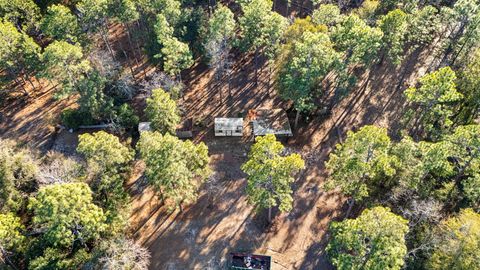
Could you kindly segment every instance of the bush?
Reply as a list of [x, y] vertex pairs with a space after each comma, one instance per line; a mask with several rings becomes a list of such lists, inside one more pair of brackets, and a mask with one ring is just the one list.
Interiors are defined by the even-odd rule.
[[81, 125], [86, 125], [93, 124], [94, 122], [93, 118], [91, 116], [88, 112], [83, 112], [77, 109], [67, 109], [62, 112], [61, 116], [61, 120], [62, 124], [68, 128], [77, 129]]

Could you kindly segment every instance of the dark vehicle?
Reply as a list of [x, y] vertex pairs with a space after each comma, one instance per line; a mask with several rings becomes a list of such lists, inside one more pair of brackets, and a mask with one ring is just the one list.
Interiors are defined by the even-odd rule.
[[230, 253], [231, 257], [231, 264], [230, 269], [233, 270], [256, 269], [259, 270], [270, 270], [271, 264], [271, 256], [258, 255], [245, 253]]

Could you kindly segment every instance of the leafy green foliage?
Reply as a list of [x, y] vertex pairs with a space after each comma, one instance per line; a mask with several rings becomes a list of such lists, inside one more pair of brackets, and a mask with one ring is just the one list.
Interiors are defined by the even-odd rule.
[[102, 170], [117, 166], [122, 166], [133, 160], [133, 151], [121, 143], [118, 137], [107, 133], [103, 131], [101, 131], [91, 134], [86, 133], [79, 136], [79, 143], [77, 149], [78, 152], [84, 155], [88, 162], [89, 167], [94, 167], [100, 170]]
[[25, 193], [34, 189], [35, 185], [35, 178], [38, 172], [37, 162], [33, 158], [30, 152], [16, 148], [14, 141], [0, 140], [0, 212], [6, 212], [10, 211], [15, 212], [20, 210], [23, 205], [23, 197]]
[[162, 197], [173, 201], [176, 206], [180, 206], [183, 202], [188, 203], [196, 200], [199, 184], [205, 180], [209, 173], [208, 161], [209, 161], [207, 146], [203, 143], [195, 145], [190, 140], [182, 141], [177, 138], [167, 133], [163, 135], [157, 132], [143, 132], [137, 146], [142, 158], [146, 164], [146, 175], [149, 182]]
[[348, 131], [346, 140], [342, 144], [338, 144], [335, 149], [330, 155], [326, 167], [330, 172], [330, 176], [325, 186], [327, 190], [339, 187], [342, 193], [350, 197], [356, 201], [361, 201], [366, 198], [381, 185], [392, 185], [385, 180], [395, 174], [394, 157], [390, 155], [390, 151], [391, 143], [387, 133], [386, 129], [373, 126], [364, 126], [355, 133]]
[[[20, 218], [11, 213], [7, 213], [5, 214], [0, 214], [0, 248], [4, 254], [4, 251], [13, 251], [17, 252], [22, 251], [25, 247], [26, 242], [26, 238], [23, 234], [25, 229], [21, 223]], [[0, 254], [0, 260], [2, 260], [2, 254]]]
[[276, 78], [277, 88], [281, 97], [284, 99], [293, 101], [297, 110], [302, 111], [309, 111], [313, 109], [314, 105], [312, 100], [314, 96], [314, 91], [320, 87], [320, 84], [326, 74], [336, 67], [340, 61], [340, 55], [334, 50], [333, 45], [328, 36], [325, 33], [305, 31], [300, 38], [284, 46], [281, 56], [277, 61], [279, 71]]
[[446, 137], [445, 141], [450, 154], [450, 158], [454, 160], [452, 165], [455, 169], [455, 179], [457, 182], [462, 181], [465, 196], [470, 203], [476, 208], [480, 208], [480, 125], [469, 125], [467, 126], [461, 126], [455, 129], [454, 133]]
[[75, 7], [82, 13], [81, 20], [82, 24], [90, 31], [97, 31], [99, 28], [104, 27], [109, 14], [109, 0], [81, 0]]
[[439, 269], [447, 269], [445, 268], [462, 270], [473, 269], [479, 269], [478, 265], [480, 244], [480, 214], [476, 213], [471, 209], [464, 209], [456, 216], [448, 219], [441, 224], [438, 229], [439, 240], [436, 244], [433, 253], [430, 258], [427, 267], [434, 270]]
[[257, 137], [255, 142], [250, 151], [248, 161], [242, 165], [242, 169], [247, 175], [247, 187], [246, 191], [248, 195], [250, 203], [254, 205], [258, 209], [268, 209], [278, 205], [281, 212], [287, 212], [291, 210], [293, 202], [291, 185], [294, 181], [293, 175], [305, 167], [304, 162], [299, 154], [293, 154], [286, 156], [281, 155], [284, 150], [282, 143], [278, 142], [273, 134], [270, 134], [262, 137]]
[[0, 21], [0, 42], [3, 46], [0, 46], [0, 68], [5, 69], [9, 72], [11, 76], [18, 76], [26, 72], [31, 72], [38, 67], [39, 57], [39, 47], [32, 38], [25, 34], [18, 31], [12, 23], [7, 21]]
[[15, 25], [19, 30], [28, 31], [32, 31], [35, 27], [40, 16], [40, 11], [38, 7], [33, 0], [0, 0], [0, 16]]
[[332, 31], [332, 39], [338, 49], [344, 52], [348, 63], [357, 64], [370, 65], [375, 60], [382, 43], [383, 32], [377, 28], [373, 28], [369, 26], [361, 19], [355, 15], [349, 15], [342, 23], [335, 26]]
[[323, 4], [313, 11], [312, 18], [312, 22], [313, 22], [318, 25], [322, 25], [331, 26], [335, 25], [341, 21], [342, 20], [342, 16], [340, 10], [338, 6], [333, 4]]
[[32, 221], [35, 228], [44, 228], [42, 239], [47, 243], [53, 247], [72, 247], [75, 241], [86, 242], [99, 239], [106, 229], [105, 218], [103, 211], [92, 202], [92, 194], [90, 188], [85, 183], [68, 183], [64, 184], [56, 184], [40, 188], [37, 195], [34, 197], [30, 198], [29, 207], [33, 212], [34, 216]]
[[453, 104], [463, 98], [462, 94], [458, 92], [455, 83], [457, 78], [455, 72], [449, 67], [445, 67], [428, 74], [419, 79], [421, 86], [417, 88], [413, 87], [406, 90], [405, 93], [407, 100], [417, 103], [422, 107], [421, 121], [424, 126], [425, 131], [432, 136], [437, 136], [443, 132], [447, 131], [453, 124], [451, 118], [453, 114]]
[[62, 91], [59, 96], [72, 93], [77, 90], [78, 82], [83, 79], [85, 75], [91, 68], [89, 61], [85, 59], [83, 54], [82, 49], [79, 45], [73, 45], [64, 41], [55, 41], [46, 47], [42, 55], [42, 60], [44, 67], [41, 75], [46, 78], [62, 84]]
[[480, 49], [477, 49], [471, 56], [469, 61], [464, 68], [460, 70], [457, 83], [458, 85], [458, 91], [465, 97], [461, 105], [459, 118], [461, 122], [466, 123], [470, 123], [479, 116], [480, 112]]
[[354, 219], [347, 219], [341, 222], [333, 222], [330, 226], [332, 237], [327, 247], [327, 253], [334, 266], [338, 269], [383, 269], [388, 270], [401, 269], [404, 264], [404, 258], [407, 252], [407, 248], [405, 242], [405, 236], [408, 231], [407, 220], [390, 212], [390, 208], [378, 207], [364, 210], [358, 218]]
[[80, 30], [77, 19], [71, 12], [68, 8], [62, 5], [53, 5], [47, 8], [47, 14], [43, 17], [40, 25], [40, 29], [47, 35], [53, 38], [58, 40], [73, 41], [77, 41], [77, 37], [80, 32]]
[[407, 31], [407, 40], [411, 43], [421, 45], [426, 45], [432, 42], [441, 27], [441, 22], [438, 13], [439, 13], [438, 9], [433, 6], [428, 5], [422, 8], [416, 9], [409, 16], [409, 23]]
[[163, 43], [164, 46], [161, 50], [163, 57], [164, 62], [163, 63], [164, 69], [166, 73], [172, 76], [178, 76], [182, 70], [191, 67], [194, 63], [192, 55], [189, 48], [187, 44], [180, 41], [175, 37], [167, 39]]
[[122, 216], [117, 216], [123, 214], [123, 210], [128, 202], [129, 197], [123, 186], [125, 178], [126, 180], [128, 169], [127, 164], [133, 160], [134, 152], [120, 142], [119, 138], [103, 131], [91, 134], [86, 133], [79, 136], [79, 144], [76, 151], [83, 154], [87, 161], [92, 180], [92, 187], [95, 193], [95, 197], [100, 201], [103, 207], [108, 210], [107, 215], [108, 221], [110, 224], [112, 219], [116, 222], [125, 223]]
[[400, 9], [397, 9], [389, 12], [379, 20], [378, 24], [383, 33], [383, 46], [389, 59], [392, 60], [393, 63], [398, 64], [401, 62], [404, 49], [405, 36], [406, 36], [408, 24], [408, 15]]
[[181, 120], [179, 114], [175, 101], [170, 98], [170, 94], [166, 92], [161, 89], [156, 89], [152, 91], [152, 97], [147, 99], [147, 105], [145, 111], [147, 117], [151, 122], [151, 126], [153, 130], [158, 131], [162, 133], [167, 133], [174, 134], [177, 126]]

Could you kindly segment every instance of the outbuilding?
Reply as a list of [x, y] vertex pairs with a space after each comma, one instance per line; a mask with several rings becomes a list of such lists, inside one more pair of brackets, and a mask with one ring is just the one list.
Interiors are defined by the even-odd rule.
[[243, 118], [215, 118], [214, 121], [215, 136], [243, 136]]

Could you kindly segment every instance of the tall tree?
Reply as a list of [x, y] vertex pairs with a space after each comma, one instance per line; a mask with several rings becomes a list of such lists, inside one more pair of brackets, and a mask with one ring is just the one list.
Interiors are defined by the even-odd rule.
[[48, 7], [46, 15], [42, 19], [40, 25], [40, 29], [47, 35], [55, 39], [60, 40], [75, 42], [78, 40], [77, 38], [80, 33], [80, 28], [77, 19], [75, 15], [71, 13], [70, 9], [62, 5], [53, 5]]
[[405, 39], [407, 33], [408, 21], [408, 15], [400, 9], [396, 9], [389, 12], [379, 20], [378, 24], [383, 33], [383, 51], [392, 62], [397, 65], [400, 64], [403, 55]]
[[53, 80], [61, 84], [62, 88], [60, 92], [60, 96], [69, 94], [77, 90], [78, 82], [83, 79], [90, 70], [91, 69], [89, 61], [85, 59], [80, 45], [73, 45], [64, 41], [55, 41], [46, 47], [42, 55], [42, 60], [44, 67], [44, 69], [40, 75], [48, 79]]
[[416, 9], [408, 16], [409, 22], [407, 30], [407, 39], [409, 43], [417, 45], [424, 46], [431, 43], [434, 39], [439, 33], [441, 28], [441, 22], [439, 14], [439, 10], [433, 6], [428, 5], [421, 8]]
[[338, 24], [332, 30], [332, 39], [338, 49], [345, 53], [346, 63], [350, 64], [360, 64], [368, 66], [375, 60], [381, 47], [383, 34], [380, 29], [368, 26], [365, 22], [356, 15], [350, 15], [344, 19], [342, 23]]
[[407, 252], [405, 237], [408, 231], [408, 222], [401, 217], [392, 213], [390, 209], [378, 206], [373, 208], [364, 210], [358, 218], [354, 219], [347, 219], [341, 222], [334, 222], [330, 225], [330, 229], [332, 237], [327, 247], [327, 253], [334, 266], [338, 269], [342, 270], [361, 269], [372, 269], [401, 270], [404, 264], [404, 258]]
[[460, 108], [459, 115], [456, 120], [462, 123], [472, 123], [474, 119], [477, 119], [480, 114], [480, 48], [470, 55], [470, 60], [466, 63], [465, 67], [460, 70], [457, 83], [458, 87], [458, 91], [465, 97], [462, 103]]
[[109, 0], [81, 0], [76, 6], [81, 13], [81, 21], [83, 25], [87, 30], [91, 32], [95, 32], [99, 31], [102, 38], [105, 44], [113, 59], [115, 59], [115, 54], [112, 48], [108, 38], [108, 31], [109, 5]]
[[338, 144], [335, 149], [330, 155], [326, 166], [330, 173], [328, 180], [324, 187], [328, 190], [339, 187], [342, 193], [349, 197], [349, 208], [347, 212], [347, 218], [355, 202], [359, 202], [370, 196], [381, 184], [387, 186], [392, 184], [385, 180], [394, 175], [395, 171], [394, 162], [394, 158], [390, 153], [391, 143], [387, 133], [386, 129], [373, 126], [364, 126], [356, 132], [348, 131], [346, 140], [342, 144]]
[[422, 110], [422, 114], [417, 120], [423, 127], [429, 136], [438, 136], [444, 132], [449, 130], [452, 125], [453, 105], [454, 104], [463, 98], [463, 95], [457, 91], [456, 84], [456, 73], [449, 67], [445, 67], [424, 76], [419, 79], [421, 86], [417, 88], [412, 87], [404, 91], [408, 101], [414, 102], [421, 106]]
[[179, 115], [179, 112], [175, 101], [170, 98], [170, 94], [165, 92], [161, 89], [153, 89], [151, 98], [146, 99], [147, 105], [145, 109], [145, 113], [147, 117], [151, 122], [152, 129], [161, 133], [166, 133], [175, 134], [175, 130], [181, 119]]
[[100, 203], [114, 215], [118, 215], [128, 202], [129, 195], [124, 189], [123, 185], [126, 178], [128, 169], [127, 164], [133, 160], [133, 151], [121, 143], [118, 137], [102, 131], [91, 134], [86, 133], [79, 136], [79, 143], [76, 151], [85, 156], [88, 164], [88, 168], [91, 175], [92, 181], [91, 185], [97, 199]]
[[209, 59], [210, 66], [214, 68], [217, 79], [221, 79], [230, 67], [229, 54], [232, 46], [232, 42], [235, 34], [236, 23], [233, 12], [227, 7], [219, 4], [208, 21], [204, 46]]
[[0, 140], [0, 212], [7, 212], [9, 211], [16, 212], [22, 209], [24, 197], [26, 193], [35, 189], [35, 179], [38, 173], [38, 166], [37, 162], [29, 151], [15, 147], [15, 142], [8, 140]]
[[318, 8], [314, 10], [312, 16], [312, 20], [315, 24], [320, 25], [333, 26], [340, 22], [342, 19], [342, 17], [340, 9], [337, 5], [333, 4], [323, 4], [318, 7]]
[[0, 16], [6, 20], [14, 24], [16, 28], [20, 31], [25, 31], [30, 32], [34, 30], [38, 21], [40, 17], [40, 10], [33, 0], [0, 0]]
[[191, 202], [196, 199], [199, 186], [207, 177], [209, 173], [208, 160], [208, 148], [203, 142], [196, 145], [189, 140], [183, 141], [167, 133], [163, 135], [158, 132], [143, 132], [137, 146], [142, 158], [146, 164], [146, 175], [149, 182], [160, 195], [163, 199], [167, 199], [173, 201], [174, 205], [182, 210], [182, 204]]
[[453, 134], [446, 136], [445, 140], [450, 151], [450, 160], [453, 160], [452, 165], [455, 169], [455, 175], [454, 180], [456, 185], [461, 185], [466, 198], [474, 208], [480, 208], [480, 125], [469, 125], [456, 128]]
[[291, 210], [293, 202], [291, 185], [295, 180], [293, 176], [295, 174], [305, 167], [304, 161], [299, 154], [292, 154], [287, 156], [283, 156], [284, 146], [276, 140], [275, 135], [270, 134], [262, 137], [257, 137], [255, 142], [250, 151], [248, 161], [242, 165], [242, 169], [247, 175], [247, 187], [246, 191], [250, 202], [258, 209], [268, 209], [268, 220], [271, 221], [271, 213], [272, 207], [279, 206], [280, 212], [287, 212]]
[[4, 214], [0, 214], [0, 263], [11, 266], [11, 267], [15, 267], [15, 264], [11, 261], [10, 256], [19, 255], [14, 253], [23, 252], [26, 246], [27, 240], [24, 234], [25, 228], [20, 222], [20, 218], [11, 213]]
[[279, 59], [277, 60], [278, 70], [276, 77], [277, 88], [281, 97], [287, 100], [292, 100], [297, 111], [297, 115], [295, 121], [295, 127], [297, 126], [298, 120], [301, 112], [306, 112], [311, 111], [314, 107], [313, 99], [315, 91], [321, 88], [321, 82], [328, 73], [338, 66], [340, 59], [340, 54], [335, 51], [331, 42], [327, 34], [319, 32], [313, 33], [306, 30], [299, 39], [290, 44], [285, 45]]
[[438, 228], [438, 232], [437, 232], [439, 241], [436, 244], [433, 253], [430, 258], [427, 265], [428, 269], [457, 269], [461, 270], [474, 269], [479, 269], [478, 260], [479, 262], [480, 236], [480, 214], [476, 213], [471, 209], [462, 209], [459, 214], [444, 221]]
[[[3, 46], [0, 46], [0, 68], [6, 70], [13, 79], [18, 83], [17, 78], [18, 77], [29, 82], [32, 88], [35, 89], [34, 85], [30, 78], [31, 73], [37, 69], [39, 60], [39, 47], [32, 38], [25, 34], [18, 31], [12, 23], [7, 21], [0, 21], [0, 42]], [[23, 85], [24, 94], [29, 95], [29, 93]]]
[[243, 16], [239, 18], [239, 22], [241, 33], [241, 44], [244, 50], [254, 52], [255, 76], [255, 82], [258, 83], [258, 58], [261, 51], [265, 46], [271, 46], [274, 39], [277, 44], [279, 39], [276, 40], [272, 37], [281, 36], [278, 32], [271, 31], [275, 29], [279, 31], [283, 31], [282, 28], [273, 28], [271, 23], [278, 23], [280, 18], [281, 17], [271, 18], [276, 13], [271, 11], [272, 7], [272, 3], [271, 0], [254, 0], [242, 3]]
[[29, 207], [32, 211], [34, 215], [32, 220], [34, 228], [42, 228], [42, 239], [49, 245], [56, 247], [72, 247], [77, 240], [81, 245], [85, 245], [87, 242], [99, 239], [105, 233], [106, 227], [104, 214], [101, 208], [92, 203], [92, 192], [86, 183], [66, 183], [64, 184], [56, 184], [40, 188], [36, 196], [30, 198]]
[[164, 47], [160, 50], [163, 56], [163, 66], [166, 73], [172, 76], [174, 76], [181, 80], [181, 71], [192, 66], [194, 62], [193, 57], [189, 48], [188, 44], [180, 41], [175, 37], [167, 39], [163, 42]]

